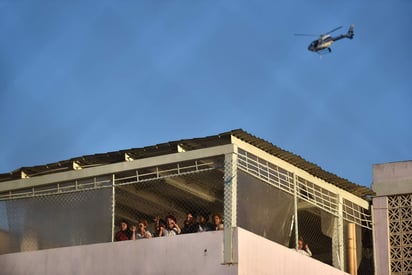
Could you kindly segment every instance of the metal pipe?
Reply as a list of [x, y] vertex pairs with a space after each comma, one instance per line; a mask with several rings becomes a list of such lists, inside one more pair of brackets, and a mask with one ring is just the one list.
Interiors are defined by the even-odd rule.
[[111, 226], [111, 234], [112, 232], [111, 237], [112, 242], [114, 242], [114, 238], [115, 232], [114, 233], [115, 223], [115, 174], [112, 174], [112, 214], [111, 212], [112, 219]]
[[356, 247], [356, 228], [354, 223], [349, 223], [347, 227], [348, 231], [348, 259], [349, 273], [352, 275], [357, 275], [357, 266]]
[[295, 249], [298, 250], [299, 233], [298, 226], [298, 204], [297, 199], [298, 201], [297, 188], [297, 183], [298, 181], [296, 179], [297, 176], [294, 175], [293, 177], [294, 183], [293, 185], [294, 189], [294, 215], [295, 233]]

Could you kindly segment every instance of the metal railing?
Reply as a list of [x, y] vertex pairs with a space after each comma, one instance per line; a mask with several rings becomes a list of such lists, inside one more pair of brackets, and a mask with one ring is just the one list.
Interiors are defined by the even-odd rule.
[[[308, 202], [321, 209], [336, 216], [339, 216], [339, 207], [338, 194], [334, 193], [323, 187], [300, 176], [296, 176], [296, 181], [294, 174], [286, 169], [276, 165], [243, 150], [239, 150], [238, 155], [238, 167], [243, 171], [258, 178], [258, 179], [292, 195], [294, 194], [294, 184], [296, 184], [297, 190], [297, 197], [302, 200]], [[343, 203], [342, 207], [343, 211], [343, 219], [369, 229], [372, 229], [371, 220], [371, 215], [367, 212], [370, 211], [354, 203], [347, 199], [343, 199]]]

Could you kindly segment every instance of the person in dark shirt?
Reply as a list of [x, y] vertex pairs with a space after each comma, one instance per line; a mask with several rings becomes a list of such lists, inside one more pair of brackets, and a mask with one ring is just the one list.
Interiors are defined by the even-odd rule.
[[198, 222], [196, 228], [196, 232], [204, 232], [213, 230], [213, 225], [207, 221], [209, 220], [209, 214], [200, 213], [198, 216]]
[[129, 230], [127, 221], [123, 220], [120, 223], [120, 228], [122, 229], [115, 233], [115, 241], [121, 241], [130, 240], [131, 238], [131, 233], [133, 233]]
[[191, 233], [197, 232], [197, 228], [196, 227], [197, 225], [195, 221], [194, 215], [190, 212], [188, 212], [186, 218], [184, 222], [184, 225], [181, 231], [182, 234]]
[[158, 216], [154, 218], [154, 226], [153, 237], [159, 237], [163, 236], [163, 231], [165, 227], [166, 229], [166, 222]]

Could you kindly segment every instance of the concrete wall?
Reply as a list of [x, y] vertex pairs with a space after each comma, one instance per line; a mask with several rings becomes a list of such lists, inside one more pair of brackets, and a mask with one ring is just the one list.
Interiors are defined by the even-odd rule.
[[237, 274], [237, 265], [222, 265], [222, 251], [223, 231], [211, 232], [141, 240], [79, 246], [2, 255], [0, 257], [0, 274], [28, 274], [32, 275], [39, 274], [45, 275], [64, 274], [120, 274], [124, 275], [133, 274]]
[[376, 193], [377, 196], [386, 196], [390, 195], [412, 193], [412, 161], [404, 161], [402, 162], [387, 163], [381, 164], [377, 164], [373, 165], [373, 181], [372, 188]]
[[293, 249], [289, 249], [279, 244], [267, 240], [248, 231], [238, 228], [238, 256], [239, 274], [269, 274], [312, 275], [326, 274], [331, 275], [342, 275], [346, 273], [312, 258], [298, 253]]
[[143, 240], [89, 245], [0, 255], [0, 274], [91, 274], [184, 274], [267, 274], [316, 275], [321, 274], [336, 275], [347, 274], [332, 267], [280, 245], [238, 227], [234, 233], [234, 251], [235, 263], [227, 265], [222, 264], [223, 231], [192, 234]]

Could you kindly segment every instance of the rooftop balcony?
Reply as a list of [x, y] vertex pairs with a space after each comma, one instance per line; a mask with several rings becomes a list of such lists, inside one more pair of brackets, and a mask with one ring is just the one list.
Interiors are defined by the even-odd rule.
[[171, 237], [149, 239], [77, 246], [0, 255], [1, 274], [86, 274], [192, 274], [264, 274], [317, 275], [322, 274], [335, 275], [348, 274], [335, 268], [264, 238], [240, 228], [234, 228], [233, 235], [233, 263], [223, 263], [224, 231], [217, 231], [188, 234]]

